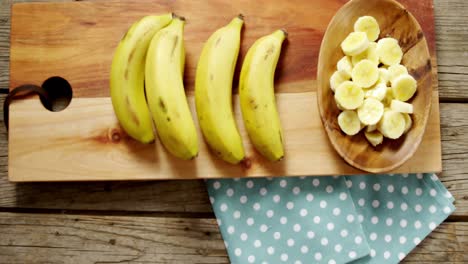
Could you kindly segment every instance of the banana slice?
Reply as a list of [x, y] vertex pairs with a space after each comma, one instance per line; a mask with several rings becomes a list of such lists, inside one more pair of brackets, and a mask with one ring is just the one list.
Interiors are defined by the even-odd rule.
[[365, 32], [351, 32], [345, 39], [341, 44], [341, 47], [345, 55], [352, 56], [358, 55], [367, 49], [369, 45], [369, 41]]
[[345, 56], [337, 62], [337, 69], [340, 74], [345, 78], [348, 80], [351, 78], [352, 71], [353, 65], [349, 56]]
[[377, 125], [368, 125], [366, 128], [366, 132], [372, 132], [376, 130], [377, 130]]
[[376, 41], [380, 33], [380, 30], [379, 25], [377, 21], [374, 17], [370, 16], [363, 16], [359, 18], [358, 19], [354, 25], [354, 31], [358, 32], [362, 32], [366, 33], [367, 37], [368, 37], [369, 41]]
[[365, 92], [365, 98], [372, 98], [382, 101], [384, 100], [387, 94], [387, 87], [385, 83], [379, 83], [373, 87]]
[[380, 39], [377, 43], [377, 52], [379, 56], [381, 62], [386, 65], [393, 65], [398, 64], [402, 61], [403, 53], [400, 46], [399, 45], [397, 40], [393, 38], [382, 38], [384, 39]]
[[408, 74], [408, 71], [406, 67], [400, 64], [396, 64], [398, 65], [393, 65], [388, 68], [389, 76], [389, 81], [392, 82], [398, 77], [404, 74]]
[[335, 98], [335, 100], [336, 104], [338, 109], [342, 111], [343, 111], [347, 110], [337, 102]]
[[382, 117], [382, 116], [384, 112], [384, 106], [380, 101], [373, 98], [367, 98], [369, 99], [365, 99], [361, 107], [358, 108], [357, 112], [359, 119], [363, 124], [368, 125], [374, 125], [378, 123]]
[[364, 98], [364, 92], [361, 87], [360, 87], [353, 82], [349, 81], [345, 81], [336, 89], [335, 94], [335, 99], [338, 104], [343, 108], [348, 110], [352, 110], [356, 109], [362, 105]]
[[354, 66], [364, 59], [367, 59], [373, 62], [377, 65], [379, 64], [379, 57], [377, 53], [377, 43], [373, 42], [369, 42], [369, 47], [363, 52], [357, 55], [352, 57], [352, 63]]
[[375, 84], [379, 78], [379, 73], [378, 68], [376, 64], [369, 60], [365, 59], [356, 64], [352, 71], [352, 80], [359, 86], [364, 88], [368, 88]]
[[361, 122], [360, 123], [360, 131], [364, 129], [365, 127], [366, 129], [366, 125]]
[[390, 106], [392, 110], [397, 112], [404, 113], [412, 114], [413, 112], [413, 105], [409, 103], [407, 103], [397, 100], [392, 100]]
[[409, 114], [405, 113], [403, 113], [403, 115], [405, 120], [405, 124], [406, 124], [404, 133], [406, 134], [411, 128], [412, 126], [412, 120]]
[[330, 87], [333, 92], [337, 89], [339, 85], [348, 80], [349, 80], [349, 78], [347, 79], [343, 77], [344, 76], [339, 73], [341, 72], [335, 71], [330, 78]]
[[411, 75], [407, 74], [403, 74], [395, 79], [392, 83], [392, 90], [394, 98], [403, 102], [407, 101], [412, 98], [416, 91], [417, 87], [417, 83], [416, 81]]
[[402, 136], [405, 130], [406, 126], [405, 118], [404, 117], [402, 113], [396, 112], [392, 110], [386, 110], [383, 115], [382, 118], [378, 124], [378, 130], [386, 137], [392, 139], [397, 139]]
[[341, 112], [338, 117], [338, 124], [341, 130], [346, 134], [352, 136], [358, 134], [361, 129], [361, 125], [358, 117], [355, 111], [351, 111], [347, 110], [342, 112]]
[[370, 143], [375, 147], [379, 145], [383, 142], [383, 136], [380, 132], [376, 131], [372, 131], [374, 132], [366, 132], [364, 133], [366, 138], [369, 142]]
[[385, 68], [379, 68], [379, 78], [378, 83], [382, 83], [386, 85], [388, 85], [390, 80], [389, 70]]
[[387, 92], [385, 97], [383, 101], [381, 101], [385, 104], [383, 105], [390, 106], [391, 102], [394, 98], [393, 93], [393, 91], [391, 87], [387, 87]]

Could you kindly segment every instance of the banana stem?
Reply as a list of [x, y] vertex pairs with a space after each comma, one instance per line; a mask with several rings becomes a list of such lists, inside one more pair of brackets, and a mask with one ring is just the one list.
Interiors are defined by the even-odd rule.
[[180, 16], [174, 13], [172, 13], [172, 15], [173, 19], [177, 19], [182, 21], [186, 21], [186, 18], [182, 16]]
[[280, 29], [284, 34], [286, 39], [288, 37], [288, 33], [286, 29]]

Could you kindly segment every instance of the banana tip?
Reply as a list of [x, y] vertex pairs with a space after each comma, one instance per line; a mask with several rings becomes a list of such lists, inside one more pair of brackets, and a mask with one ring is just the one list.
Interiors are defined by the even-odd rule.
[[280, 29], [280, 32], [281, 30], [284, 34], [286, 39], [288, 37], [288, 33], [286, 29], [282, 28], [284, 29]]
[[182, 21], [186, 21], [185, 17], [177, 15], [178, 14], [172, 13], [172, 18], [174, 19], [178, 19]]
[[244, 20], [244, 15], [242, 14], [240, 14], [236, 17], [242, 20]]

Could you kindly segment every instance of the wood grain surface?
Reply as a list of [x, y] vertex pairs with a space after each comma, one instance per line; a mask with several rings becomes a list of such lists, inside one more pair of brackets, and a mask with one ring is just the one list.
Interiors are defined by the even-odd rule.
[[[1, 213], [1, 227], [8, 228], [9, 240], [2, 240], [1, 259], [7, 259], [9, 263], [41, 263], [88, 262], [94, 259], [105, 262], [115, 262], [129, 260], [137, 256], [125, 253], [118, 257], [123, 250], [119, 247], [92, 249], [86, 247], [87, 243], [96, 238], [88, 234], [89, 228], [76, 229], [76, 237], [70, 250], [62, 249], [60, 259], [54, 256], [59, 249], [50, 248], [51, 239], [57, 239], [38, 228], [28, 233], [24, 232], [24, 225], [14, 225], [15, 221], [27, 218], [31, 227], [39, 222], [30, 222], [35, 219], [40, 219], [42, 227], [65, 228], [69, 221], [57, 221], [53, 217], [75, 217], [62, 214], [72, 210], [78, 210], [89, 214], [110, 215], [117, 213], [126, 215], [129, 222], [139, 221], [142, 209], [149, 214], [171, 214], [173, 218], [160, 225], [162, 229], [173, 228], [172, 222], [191, 220], [202, 212], [211, 212], [203, 181], [194, 180], [184, 181], [116, 182], [74, 183], [27, 183], [15, 184], [7, 181], [7, 148], [8, 140], [4, 126], [0, 125], [0, 211], [21, 211], [22, 213]], [[466, 263], [468, 256], [466, 246], [467, 242], [466, 237], [457, 226], [466, 226], [468, 222], [468, 165], [466, 161], [468, 157], [468, 103], [468, 91], [465, 84], [468, 78], [468, 60], [466, 60], [466, 47], [468, 43], [468, 27], [461, 26], [466, 24], [468, 13], [468, 2], [464, 0], [434, 0], [436, 40], [438, 63], [443, 163], [443, 171], [440, 177], [444, 184], [454, 195], [457, 209], [449, 220], [436, 230], [404, 259], [403, 263]], [[10, 0], [0, 0], [0, 93], [9, 87], [9, 56]], [[206, 253], [199, 257], [193, 257], [191, 263], [229, 263], [221, 240], [214, 237], [212, 246], [222, 252], [214, 259]], [[159, 261], [165, 263], [180, 257], [180, 251], [174, 250], [174, 256], [166, 250], [167, 261]], [[194, 233], [189, 229], [176, 238], [185, 242]], [[197, 243], [194, 247], [200, 252], [206, 252], [205, 244]], [[150, 248], [142, 247], [137, 254], [141, 255], [152, 252]], [[162, 218], [155, 216], [149, 216], [150, 221], [157, 222]], [[104, 226], [105, 221], [100, 221], [94, 229]], [[48, 218], [43, 218], [39, 211], [47, 212]], [[1, 104], [6, 94], [0, 94]], [[14, 241], [15, 245], [8, 246], [9, 241]], [[0, 113], [0, 124], [3, 117]], [[98, 245], [105, 245], [104, 241]]]
[[[245, 24], [242, 36], [241, 59], [256, 39], [284, 27], [290, 32], [287, 44], [283, 51], [277, 72], [277, 92], [305, 92], [313, 90], [312, 82], [315, 78], [319, 45], [327, 23], [342, 4], [339, 0], [330, 1], [327, 5], [300, 0], [296, 0], [286, 3], [282, 1], [259, 1], [248, 3], [244, 0], [227, 2], [212, 0], [204, 2], [202, 6], [197, 2], [185, 0], [177, 1], [145, 1], [104, 1], [64, 3], [30, 3], [13, 5], [12, 15], [10, 62], [11, 71], [10, 82], [10, 89], [25, 83], [41, 83], [50, 76], [59, 75], [70, 81], [74, 90], [74, 98], [91, 97], [109, 97], [108, 78], [112, 57], [118, 42], [132, 23], [147, 14], [173, 12], [184, 16], [187, 20], [184, 34], [186, 50], [185, 85], [188, 91], [193, 90], [196, 66], [203, 44], [214, 31], [224, 25], [240, 13], [244, 15]], [[315, 15], [311, 16], [308, 10], [313, 10]], [[240, 69], [242, 59], [236, 68]], [[290, 83], [299, 83], [291, 87]], [[294, 11], [294, 16], [287, 15]], [[262, 6], [269, 8], [258, 8]]]
[[[315, 93], [282, 93], [277, 96], [278, 107], [282, 123], [285, 145], [285, 159], [275, 163], [269, 162], [256, 152], [249, 141], [244, 141], [249, 164], [237, 165], [230, 165], [214, 157], [205, 144], [201, 144], [199, 157], [191, 161], [183, 161], [173, 157], [165, 150], [159, 141], [154, 144], [146, 145], [138, 143], [130, 138], [121, 130], [113, 111], [110, 99], [106, 98], [84, 99], [78, 98], [72, 101], [67, 111], [57, 112], [44, 111], [39, 100], [22, 100], [14, 102], [10, 107], [9, 156], [9, 177], [11, 181], [76, 181], [164, 179], [183, 179], [236, 177], [291, 176], [356, 174], [363, 173], [344, 163], [330, 145], [320, 122], [316, 108]], [[428, 171], [437, 172], [441, 170], [440, 134], [437, 99], [436, 93], [433, 98], [434, 105], [429, 124], [423, 142], [412, 159], [392, 172], [421, 172]], [[240, 133], [244, 139], [248, 138], [241, 120], [238, 120]], [[235, 98], [236, 116], [241, 117], [239, 105]], [[193, 113], [195, 109], [193, 100], [189, 100]]]
[[[459, 85], [468, 81], [468, 75], [465, 68], [468, 67], [468, 61], [464, 55], [468, 41], [468, 26], [466, 26], [468, 14], [465, 0], [434, 0], [433, 7], [431, 3], [410, 10], [420, 21], [428, 11], [434, 9], [435, 13], [435, 25], [437, 45], [438, 70], [440, 91], [440, 96], [441, 100], [459, 101], [468, 101], [468, 90]], [[0, 71], [0, 89], [8, 89], [9, 85], [9, 51], [10, 29], [10, 3], [30, 2], [30, 0], [0, 0], [2, 7], [0, 10], [0, 63], [2, 66], [2, 71]], [[70, 2], [73, 0], [57, 0], [54, 2]], [[405, 4], [414, 0], [402, 0], [401, 3]], [[37, 0], [33, 2], [50, 2], [50, 0]], [[426, 31], [431, 29], [428, 25], [424, 30]], [[433, 32], [435, 27], [432, 27]]]
[[[193, 1], [181, 1], [132, 2], [108, 1], [66, 3], [31, 3], [14, 5], [12, 10], [10, 88], [26, 83], [40, 83], [50, 76], [57, 75], [67, 78], [74, 89], [74, 98], [68, 108], [61, 112], [48, 112], [35, 99], [18, 101], [10, 107], [9, 175], [11, 181], [68, 181], [101, 180], [180, 179], [215, 178], [249, 176], [253, 177], [351, 174], [362, 173], [344, 162], [333, 149], [324, 135], [323, 128], [317, 114], [316, 85], [317, 58], [322, 37], [330, 19], [342, 5], [343, 1], [328, 1], [326, 5], [301, 0], [268, 2], [268, 9], [259, 9], [264, 3], [246, 4], [242, 1], [235, 1], [227, 5], [221, 1], [208, 1], [200, 8], [195, 8]], [[172, 158], [157, 140], [156, 145], [143, 145], [129, 138], [118, 125], [108, 95], [108, 72], [114, 49], [118, 40], [132, 22], [147, 13], [171, 11], [185, 15], [188, 20], [185, 32], [187, 56], [185, 83], [188, 91], [193, 89], [195, 66], [203, 43], [214, 30], [226, 23], [226, 18], [239, 11], [246, 16], [240, 60], [254, 40], [278, 28], [285, 27], [289, 33], [289, 39], [283, 50], [277, 73], [277, 90], [279, 109], [284, 130], [285, 148], [285, 159], [277, 163], [270, 163], [256, 153], [244, 131], [240, 113], [237, 108], [236, 115], [246, 149], [246, 162], [235, 167], [214, 157], [203, 143], [198, 158], [192, 161], [184, 161]], [[414, 158], [391, 172], [404, 172], [441, 171], [439, 115], [436, 90], [433, 95], [432, 117], [423, 144]], [[430, 44], [434, 63], [433, 7], [426, 2], [416, 8], [413, 2], [407, 3], [420, 19]], [[287, 16], [288, 12], [295, 12], [295, 17]], [[125, 10], [122, 16], [113, 16]], [[192, 113], [196, 112], [192, 102]]]
[[[7, 138], [5, 128], [0, 125], [0, 207], [9, 208], [19, 208], [69, 210], [126, 211], [188, 213], [212, 213], [204, 183], [196, 180], [176, 181], [128, 182], [116, 181], [118, 182], [72, 183], [24, 183], [16, 184], [8, 181], [7, 168]], [[440, 175], [441, 179], [454, 196], [457, 209], [453, 214], [458, 217], [466, 217], [468, 221], [468, 165], [465, 161], [468, 157], [468, 142], [465, 137], [468, 133], [468, 104], [441, 103], [441, 109], [442, 147], [443, 171]], [[6, 96], [0, 94], [0, 104]], [[4, 122], [1, 115], [0, 122]]]
[[[54, 263], [167, 263], [229, 263], [225, 248], [215, 220], [211, 219], [164, 218], [160, 217], [139, 217], [67, 215], [21, 214], [9, 213], [0, 213], [0, 230], [2, 237], [0, 244], [0, 258], [4, 261], [10, 263], [19, 263], [18, 260], [37, 263], [41, 262]], [[468, 261], [468, 257], [465, 253], [468, 249], [468, 223], [446, 223], [439, 227], [426, 238], [415, 251], [405, 259], [405, 263], [462, 263]]]

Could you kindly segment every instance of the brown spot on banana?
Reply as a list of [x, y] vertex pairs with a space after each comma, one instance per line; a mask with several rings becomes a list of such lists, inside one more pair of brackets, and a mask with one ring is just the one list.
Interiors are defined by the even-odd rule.
[[134, 122], [138, 127], [140, 124], [140, 123], [137, 115], [133, 110], [132, 108], [130, 111], [133, 123]]
[[165, 104], [162, 98], [159, 98], [159, 106], [164, 113], [167, 113], [167, 109]]
[[210, 74], [210, 81], [213, 81], [214, 80], [214, 76], [211, 72]]
[[175, 36], [174, 36], [173, 40], [173, 44], [171, 53], [171, 57], [173, 57], [175, 52], [175, 50], [177, 46], [179, 37], [177, 35]]
[[257, 109], [258, 107], [258, 105], [255, 100], [256, 99], [250, 98], [249, 102], [251, 106], [253, 109]]
[[126, 68], [125, 71], [124, 76], [125, 80], [128, 80], [129, 68]]
[[129, 64], [130, 64], [133, 58], [136, 51], [136, 47], [134, 47], [130, 53], [127, 61], [128, 63]]
[[221, 37], [219, 37], [215, 43], [215, 45], [213, 46], [217, 47], [221, 40]]
[[126, 96], [126, 101], [127, 107], [129, 110], [132, 121], [138, 126], [140, 125], [140, 123], [137, 115], [134, 111], [130, 103], [128, 96]]
[[265, 62], [271, 54], [272, 55], [275, 50], [275, 48], [272, 44], [272, 46], [270, 46], [266, 52], [265, 56], [264, 57]]

